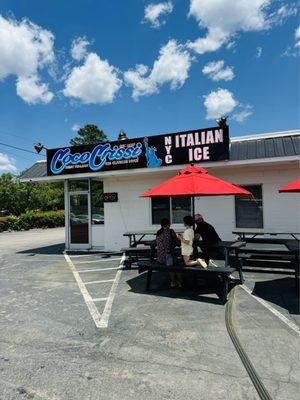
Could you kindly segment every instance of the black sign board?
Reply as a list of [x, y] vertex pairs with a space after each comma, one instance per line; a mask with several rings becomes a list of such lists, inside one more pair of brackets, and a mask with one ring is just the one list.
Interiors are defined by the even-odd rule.
[[116, 192], [112, 192], [110, 193], [104, 193], [103, 195], [103, 199], [104, 203], [109, 203], [118, 202], [118, 193]]
[[229, 159], [229, 132], [228, 125], [224, 127], [217, 127], [152, 136], [105, 143], [96, 145], [89, 145], [59, 148], [47, 150], [47, 175], [54, 175], [77, 174], [79, 173], [107, 171], [136, 168], [150, 168], [193, 163], [217, 161], [225, 160]]

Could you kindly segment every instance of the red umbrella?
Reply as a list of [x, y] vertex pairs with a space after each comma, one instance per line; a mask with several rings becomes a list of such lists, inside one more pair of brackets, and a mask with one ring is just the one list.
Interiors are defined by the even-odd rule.
[[203, 168], [193, 166], [189, 166], [182, 169], [176, 176], [165, 181], [142, 194], [140, 197], [158, 197], [192, 196], [192, 211], [194, 216], [194, 196], [238, 195], [252, 196], [252, 194], [247, 190], [211, 175]]
[[279, 190], [279, 192], [300, 192], [300, 179], [297, 179], [293, 181], [286, 185], [281, 187]]

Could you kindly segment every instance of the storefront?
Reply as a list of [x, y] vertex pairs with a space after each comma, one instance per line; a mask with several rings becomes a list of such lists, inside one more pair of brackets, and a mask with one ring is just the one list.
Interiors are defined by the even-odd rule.
[[245, 187], [253, 193], [257, 201], [255, 204], [248, 199], [228, 197], [208, 197], [196, 199], [196, 212], [201, 212], [207, 221], [214, 225], [222, 238], [230, 240], [233, 236], [231, 231], [237, 227], [246, 228], [250, 227], [299, 231], [299, 194], [278, 194], [278, 188], [299, 176], [300, 132], [294, 131], [229, 138], [228, 126], [146, 137], [97, 145], [58, 148], [47, 151], [47, 161], [36, 163], [22, 174], [23, 182], [34, 181], [39, 182], [64, 181], [65, 189], [66, 249], [94, 249], [117, 250], [129, 243], [123, 235], [127, 230], [156, 229], [162, 217], [169, 217], [174, 226], [181, 226], [182, 217], [191, 212], [191, 202], [189, 198], [165, 198], [143, 199], [138, 196], [148, 189], [177, 173], [184, 166], [192, 163], [202, 166], [215, 176]]

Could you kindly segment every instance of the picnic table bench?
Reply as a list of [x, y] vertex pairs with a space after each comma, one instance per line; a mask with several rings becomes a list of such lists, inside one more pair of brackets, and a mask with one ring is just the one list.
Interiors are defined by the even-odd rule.
[[[152, 261], [155, 259], [156, 253], [156, 240], [152, 240], [144, 244], [144, 246], [128, 247], [122, 248], [121, 250], [127, 257], [124, 264], [127, 268], [131, 268], [131, 265], [145, 258], [146, 257]], [[225, 257], [221, 258], [226, 260], [226, 266], [229, 262], [228, 257], [228, 251], [234, 242], [230, 241], [223, 241], [216, 245], [212, 245], [210, 248], [211, 251], [220, 249], [224, 249], [224, 256]], [[180, 247], [179, 246], [175, 248], [175, 256], [181, 257]], [[194, 245], [201, 248], [202, 241], [197, 241]], [[216, 258], [220, 259], [215, 254], [211, 258], [215, 259]]]
[[287, 261], [291, 265], [295, 272], [295, 279], [296, 287], [299, 287], [299, 244], [296, 240], [272, 239], [256, 239], [252, 238], [245, 241], [244, 242], [234, 243], [230, 246], [229, 251], [234, 251], [236, 256], [240, 261], [242, 267], [245, 262], [250, 260], [273, 261]]
[[[216, 293], [222, 302], [225, 303], [227, 299], [230, 276], [237, 268], [232, 268], [225, 265], [225, 261], [218, 261], [214, 260], [214, 263], [219, 266], [216, 267], [212, 266], [208, 266], [207, 268], [203, 268], [199, 266], [193, 266], [189, 267], [181, 263], [177, 265], [169, 266], [163, 265], [155, 261], [147, 261], [142, 261], [138, 262], [138, 272], [142, 273], [147, 271], [146, 287], [146, 291], [150, 291], [151, 280], [153, 271], [162, 272], [179, 272], [185, 274], [196, 274], [202, 277], [210, 277], [217, 281], [218, 285], [217, 284], [218, 288]], [[240, 271], [241, 275], [243, 273]]]
[[152, 246], [141, 246], [139, 247], [126, 247], [121, 249], [120, 251], [126, 255], [126, 258], [123, 264], [126, 268], [131, 269], [132, 265], [133, 264], [146, 258], [146, 259], [153, 260], [154, 257], [152, 251]]
[[290, 231], [286, 230], [282, 230], [257, 228], [236, 228], [236, 229], [232, 231], [232, 233], [238, 235], [240, 239], [244, 241], [245, 240], [250, 236], [251, 239], [255, 238], [258, 236], [263, 236], [267, 235], [274, 236], [292, 236], [295, 241], [296, 239], [299, 243], [299, 238], [296, 236], [300, 236], [300, 232]]

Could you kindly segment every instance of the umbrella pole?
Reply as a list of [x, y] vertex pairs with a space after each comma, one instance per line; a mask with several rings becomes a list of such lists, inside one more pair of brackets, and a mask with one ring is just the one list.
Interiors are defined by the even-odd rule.
[[[193, 219], [194, 219], [195, 213], [195, 197], [196, 196], [192, 195], [192, 215]], [[195, 221], [194, 221], [193, 226], [194, 229], [195, 227]]]

